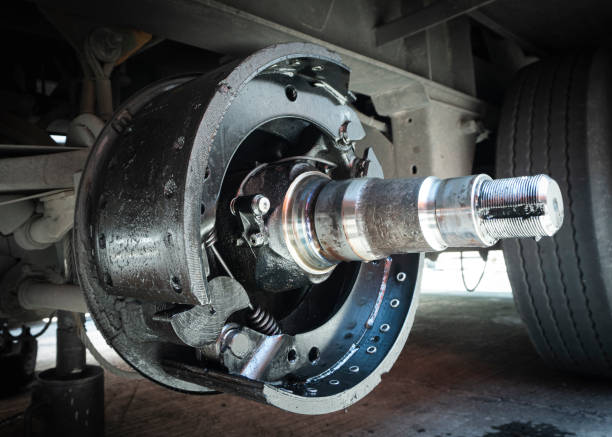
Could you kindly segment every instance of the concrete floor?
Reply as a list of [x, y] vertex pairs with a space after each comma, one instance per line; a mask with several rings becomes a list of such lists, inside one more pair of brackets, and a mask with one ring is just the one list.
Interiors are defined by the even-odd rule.
[[[514, 436], [560, 437], [565, 436], [612, 436], [612, 384], [559, 373], [546, 367], [535, 353], [514, 308], [511, 298], [467, 296], [463, 293], [454, 295], [422, 295], [414, 327], [406, 347], [393, 369], [368, 397], [347, 410], [324, 416], [301, 416], [227, 395], [199, 397], [186, 395], [164, 389], [146, 380], [128, 381], [106, 374], [106, 434], [110, 436], [168, 436], [172, 435], [207, 436], [293, 436], [336, 435], [359, 436], [379, 435], [424, 436], [485, 436], [489, 437]], [[0, 420], [23, 409], [28, 405], [28, 394], [0, 401]], [[0, 435], [21, 435], [21, 425], [0, 428]]]

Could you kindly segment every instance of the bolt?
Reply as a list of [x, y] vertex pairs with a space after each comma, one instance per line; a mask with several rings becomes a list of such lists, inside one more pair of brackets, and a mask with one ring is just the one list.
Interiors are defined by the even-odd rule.
[[538, 237], [554, 235], [561, 228], [564, 213], [562, 196], [558, 184], [552, 179], [545, 175], [529, 176], [494, 180], [486, 180], [481, 184], [477, 198], [476, 210], [478, 217], [482, 220], [481, 229], [494, 239], [524, 237]]
[[251, 207], [253, 213], [257, 215], [265, 215], [269, 211], [270, 207], [270, 203], [269, 199], [265, 196], [259, 194], [254, 196], [252, 200]]
[[254, 246], [260, 246], [264, 244], [265, 242], [265, 236], [261, 233], [255, 233], [251, 235], [250, 234], [249, 240], [251, 245]]

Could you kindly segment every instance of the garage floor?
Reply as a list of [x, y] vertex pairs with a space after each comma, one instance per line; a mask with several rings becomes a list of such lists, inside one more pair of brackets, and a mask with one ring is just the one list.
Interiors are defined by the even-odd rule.
[[[375, 435], [428, 436], [536, 436], [540, 437], [585, 436], [612, 436], [612, 384], [559, 373], [545, 366], [536, 355], [518, 318], [511, 298], [468, 296], [464, 293], [452, 295], [423, 295], [413, 330], [404, 351], [393, 369], [371, 395], [347, 410], [324, 416], [312, 417], [296, 415], [227, 395], [195, 397], [164, 389], [146, 380], [128, 381], [106, 374], [106, 433], [110, 436], [172, 436], [176, 435], [253, 436]], [[0, 401], [0, 420], [22, 410], [28, 405], [28, 394]], [[0, 428], [0, 435], [23, 435], [19, 423]], [[52, 364], [51, 348], [42, 346], [40, 362]]]

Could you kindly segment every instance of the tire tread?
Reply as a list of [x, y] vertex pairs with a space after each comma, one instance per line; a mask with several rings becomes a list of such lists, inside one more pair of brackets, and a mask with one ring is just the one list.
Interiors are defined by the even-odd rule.
[[607, 291], [597, 288], [596, 263], [585, 264], [584, 255], [592, 253], [592, 208], [586, 208], [584, 204], [589, 201], [584, 194], [585, 178], [583, 174], [588, 171], [584, 149], [586, 113], [580, 113], [586, 106], [587, 84], [593, 53], [560, 57], [533, 64], [521, 71], [510, 90], [503, 110], [498, 137], [498, 178], [541, 173], [549, 174], [559, 182], [566, 199], [566, 216], [564, 226], [555, 237], [537, 242], [529, 239], [504, 241], [503, 248], [517, 309], [527, 326], [534, 345], [540, 354], [553, 366], [586, 373], [612, 376], [611, 346], [608, 337], [612, 337], [612, 331], [605, 331], [612, 323], [612, 311], [607, 300], [600, 297]]

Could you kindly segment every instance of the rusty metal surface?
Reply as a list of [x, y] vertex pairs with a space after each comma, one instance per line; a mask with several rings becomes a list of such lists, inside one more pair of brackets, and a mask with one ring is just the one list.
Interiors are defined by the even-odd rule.
[[[422, 234], [418, 216], [418, 195], [423, 178], [413, 179], [376, 179], [334, 182], [329, 183], [322, 191], [317, 200], [315, 220], [317, 232], [325, 252], [341, 259], [362, 259], [366, 260], [379, 259], [389, 254], [425, 251], [430, 249]], [[344, 226], [337, 226], [340, 221]]]
[[194, 347], [202, 347], [215, 341], [229, 317], [235, 312], [249, 306], [249, 297], [240, 283], [228, 277], [220, 276], [209, 281], [209, 289], [213, 305], [197, 305], [188, 310], [179, 312], [168, 317], [175, 332], [184, 343]]

